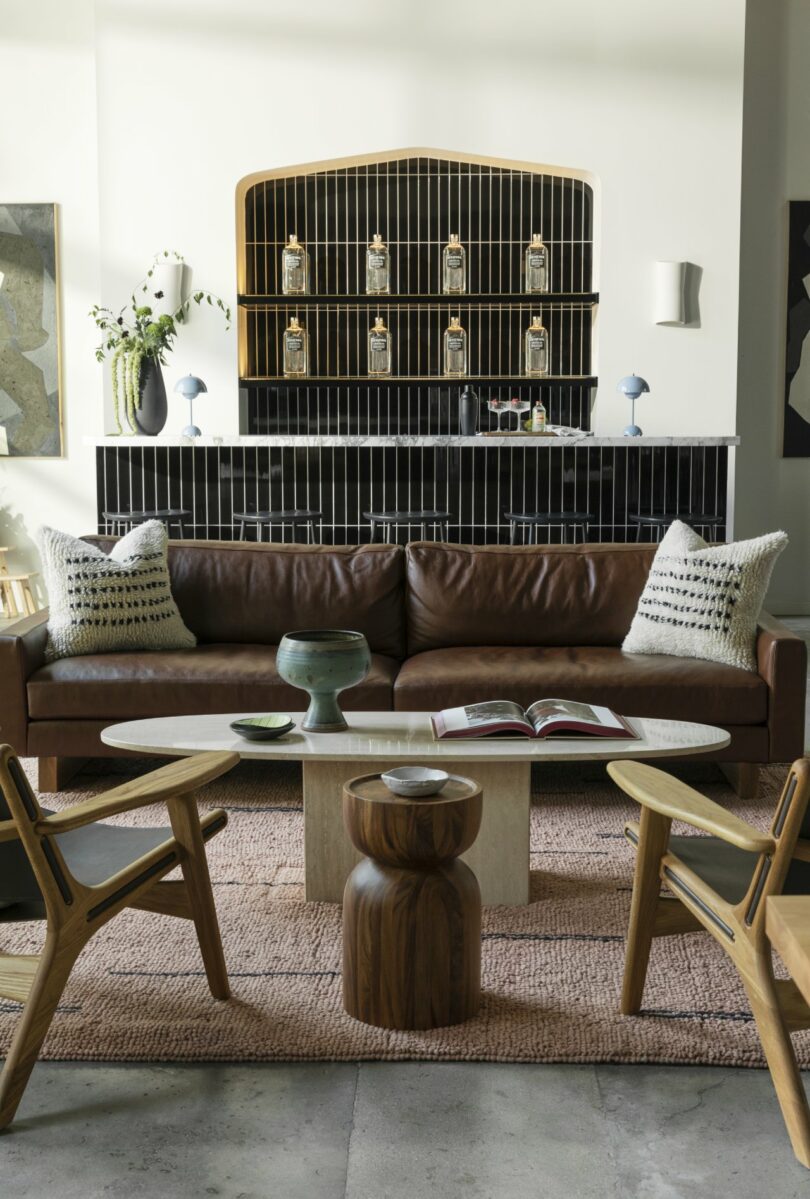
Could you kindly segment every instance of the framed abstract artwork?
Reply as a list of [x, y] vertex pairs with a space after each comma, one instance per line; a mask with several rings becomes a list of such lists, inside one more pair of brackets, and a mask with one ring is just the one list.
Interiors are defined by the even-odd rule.
[[783, 457], [810, 457], [810, 200], [789, 201], [789, 223], [787, 277], [787, 312], [784, 409]]
[[57, 225], [55, 204], [0, 204], [0, 453], [12, 456], [53, 457], [63, 454], [59, 328], [59, 293], [57, 273]]

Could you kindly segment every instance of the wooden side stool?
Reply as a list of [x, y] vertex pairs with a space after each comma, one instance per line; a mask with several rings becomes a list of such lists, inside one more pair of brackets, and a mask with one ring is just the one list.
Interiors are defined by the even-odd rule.
[[365, 856], [346, 881], [343, 906], [343, 1003], [348, 1015], [373, 1026], [402, 1030], [426, 1029], [459, 1023], [474, 1016], [480, 1007], [481, 943], [481, 901], [478, 881], [468, 866], [457, 858], [472, 845], [479, 831], [482, 812], [482, 790], [473, 780], [453, 775], [438, 795], [414, 800], [394, 795], [376, 773], [349, 780], [343, 791], [343, 819], [353, 844]]

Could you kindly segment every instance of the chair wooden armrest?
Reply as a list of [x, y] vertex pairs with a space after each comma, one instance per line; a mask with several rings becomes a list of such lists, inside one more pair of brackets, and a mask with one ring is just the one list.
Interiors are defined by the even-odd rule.
[[171, 763], [141, 778], [130, 781], [103, 794], [38, 820], [33, 827], [38, 836], [48, 836], [67, 832], [109, 817], [176, 797], [196, 789], [226, 773], [238, 763], [240, 757], [235, 752], [203, 752]]
[[704, 831], [738, 848], [754, 853], [771, 853], [775, 847], [774, 837], [758, 830], [684, 783], [660, 770], [639, 762], [609, 762], [607, 769], [610, 776], [626, 793], [646, 808]]

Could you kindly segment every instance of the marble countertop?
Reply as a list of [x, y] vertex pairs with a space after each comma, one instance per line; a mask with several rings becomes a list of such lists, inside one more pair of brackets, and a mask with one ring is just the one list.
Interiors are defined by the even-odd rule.
[[112, 436], [84, 437], [85, 444], [102, 446], [167, 448], [192, 445], [204, 448], [231, 447], [289, 447], [312, 448], [351, 447], [439, 447], [458, 448], [497, 446], [551, 448], [585, 444], [596, 447], [649, 446], [737, 446], [740, 440], [738, 436], [674, 436], [658, 435], [629, 438], [619, 435], [608, 436], [577, 432], [566, 437], [499, 436], [472, 436], [429, 434], [355, 435], [350, 434], [250, 435], [231, 434], [207, 435], [192, 439], [180, 435], [140, 436]]

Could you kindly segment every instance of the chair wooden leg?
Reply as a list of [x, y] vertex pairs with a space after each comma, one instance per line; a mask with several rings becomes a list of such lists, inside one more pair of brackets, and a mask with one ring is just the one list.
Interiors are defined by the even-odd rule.
[[620, 1010], [625, 1015], [638, 1013], [641, 1005], [660, 894], [660, 862], [668, 844], [671, 825], [670, 819], [645, 807], [641, 809], [640, 830], [627, 939], [625, 965]]
[[212, 995], [223, 1001], [230, 997], [230, 988], [207, 861], [205, 844], [200, 825], [196, 799], [194, 792], [168, 801], [169, 815], [174, 836], [185, 852], [181, 867], [188, 893], [204, 966]]
[[755, 763], [741, 763], [719, 762], [717, 764], [738, 797], [744, 799], [757, 798], [759, 790], [759, 765]]
[[769, 952], [758, 956], [756, 972], [750, 977], [743, 972], [743, 979], [782, 1113], [796, 1158], [806, 1167], [810, 1168], [810, 1108], [802, 1082], [790, 1036], [777, 997]]
[[60, 946], [57, 938], [49, 934], [27, 999], [0, 1077], [0, 1129], [7, 1127], [14, 1117], [76, 959], [84, 943]]

